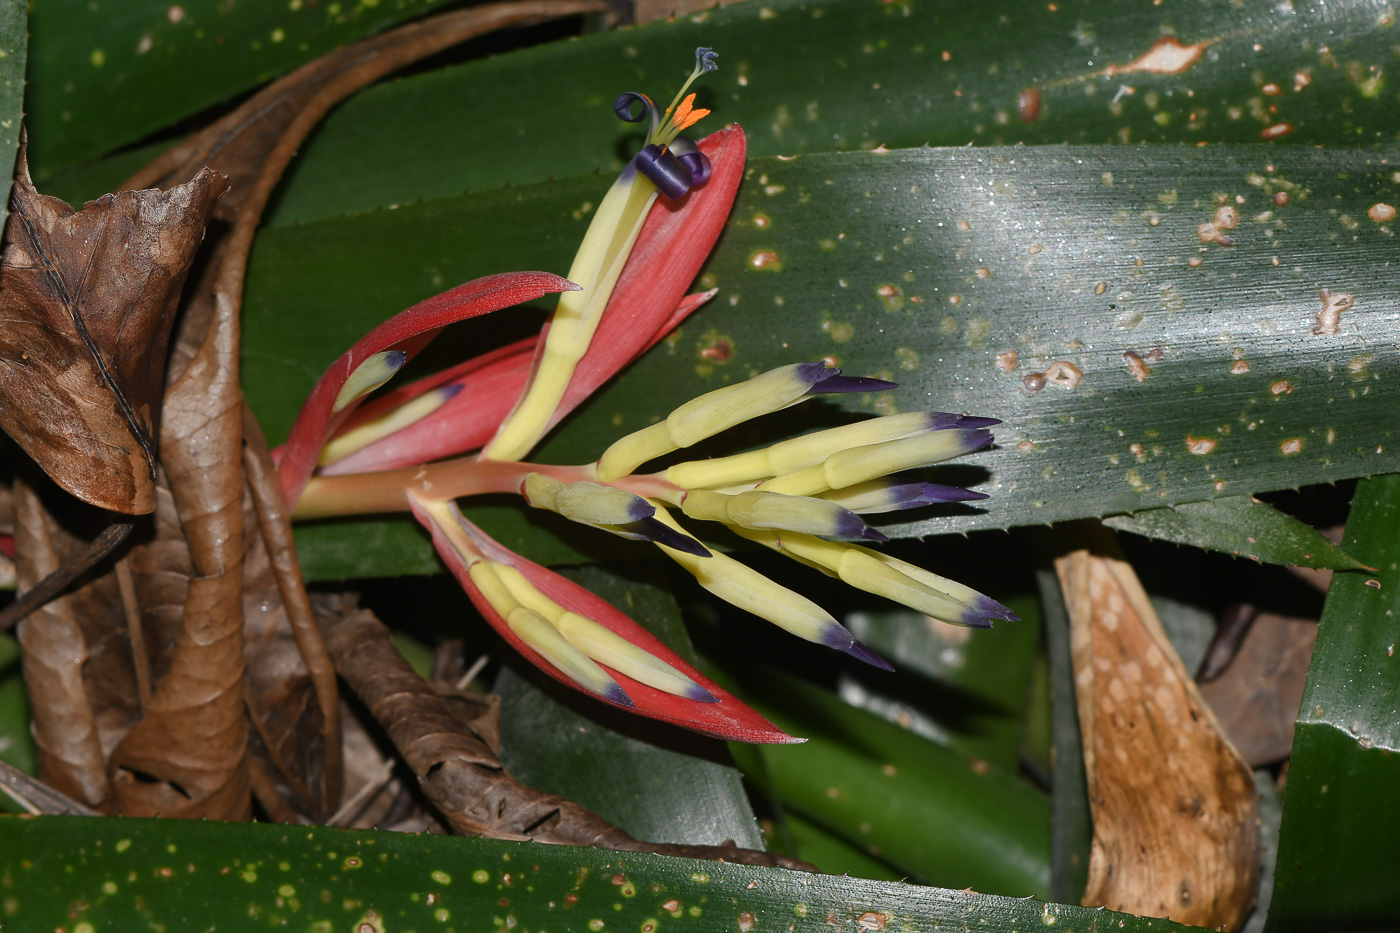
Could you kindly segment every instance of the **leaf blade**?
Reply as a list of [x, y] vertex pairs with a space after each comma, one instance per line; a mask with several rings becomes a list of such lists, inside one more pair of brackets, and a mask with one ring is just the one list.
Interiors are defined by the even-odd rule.
[[1247, 496], [1229, 496], [1207, 502], [1186, 503], [1171, 509], [1157, 509], [1103, 519], [1103, 523], [1113, 529], [1271, 563], [1320, 569], [1349, 570], [1364, 569], [1363, 565], [1312, 527], [1264, 502]]

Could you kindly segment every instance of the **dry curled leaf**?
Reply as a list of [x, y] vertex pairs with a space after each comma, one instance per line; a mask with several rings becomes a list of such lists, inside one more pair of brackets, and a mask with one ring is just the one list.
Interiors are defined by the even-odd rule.
[[62, 200], [37, 194], [21, 151], [6, 232], [0, 285], [0, 424], [61, 487], [92, 505], [133, 515], [154, 510], [155, 437], [158, 426], [168, 340], [185, 278], [227, 180], [206, 170], [171, 191], [129, 191], [102, 197], [76, 213]]
[[1252, 776], [1197, 691], [1128, 563], [1100, 554], [1112, 550], [1111, 541], [1102, 548], [1076, 551], [1055, 561], [1071, 622], [1071, 645], [1093, 828], [1088, 884], [1081, 903], [1202, 926], [1236, 929], [1251, 909], [1257, 892], [1261, 857], [1257, 799]]
[[[27, 690], [33, 711], [33, 726], [41, 777], [54, 789], [90, 807], [105, 811], [111, 803], [111, 790], [105, 766], [106, 755], [139, 715], [129, 642], [115, 578], [109, 575], [88, 581], [74, 591], [48, 603], [19, 625], [17, 633], [21, 649]], [[30, 587], [85, 547], [84, 539], [54, 520], [38, 488], [69, 504], [73, 502], [35, 471], [34, 479], [19, 479], [15, 485], [17, 565], [20, 586]]]

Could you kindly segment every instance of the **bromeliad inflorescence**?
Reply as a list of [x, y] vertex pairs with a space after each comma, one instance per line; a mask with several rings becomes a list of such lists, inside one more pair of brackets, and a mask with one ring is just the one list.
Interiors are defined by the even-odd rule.
[[[817, 604], [702, 543], [679, 520], [712, 521], [826, 574], [949, 622], [980, 627], [1015, 616], [990, 597], [854, 542], [887, 540], [862, 515], [985, 497], [972, 491], [898, 476], [989, 445], [994, 420], [928, 411], [889, 415], [785, 440], [763, 449], [720, 458], [680, 461], [659, 472], [637, 472], [643, 465], [758, 417], [822, 394], [890, 389], [893, 383], [844, 375], [821, 361], [791, 364], [700, 396], [657, 423], [617, 440], [593, 463], [569, 466], [527, 463], [523, 458], [569, 411], [703, 304], [714, 293], [684, 294], [722, 230], [744, 169], [745, 139], [735, 125], [695, 143], [680, 134], [709, 112], [695, 107], [689, 84], [715, 67], [715, 52], [701, 48], [691, 77], [664, 112], [641, 93], [623, 93], [613, 108], [624, 121], [649, 123], [646, 141], [602, 200], [566, 279], [545, 273], [512, 273], [471, 281], [398, 314], [357, 343], [317, 383], [280, 454], [279, 472], [296, 518], [410, 510], [429, 531], [440, 555], [490, 624], [529, 660], [553, 677], [618, 706], [723, 738], [757, 742], [794, 741], [709, 680], [619, 610], [577, 585], [503, 547], [464, 517], [455, 500], [487, 493], [519, 493], [527, 503], [607, 533], [655, 544], [714, 594], [801, 637], [889, 668]], [[553, 293], [562, 295], [542, 333], [361, 405], [447, 324]]]

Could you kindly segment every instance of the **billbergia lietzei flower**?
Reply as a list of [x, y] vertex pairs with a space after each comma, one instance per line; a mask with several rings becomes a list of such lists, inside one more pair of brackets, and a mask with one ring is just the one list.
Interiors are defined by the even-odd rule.
[[[409, 510], [429, 532], [441, 557], [485, 618], [518, 652], [550, 676], [615, 706], [723, 738], [752, 742], [794, 741], [696, 670], [621, 611], [565, 578], [505, 548], [464, 517], [455, 500], [502, 492], [591, 528], [660, 548], [713, 594], [806, 640], [833, 647], [878, 667], [889, 667], [816, 603], [703, 543], [696, 530], [710, 521], [832, 577], [948, 622], [977, 627], [1016, 617], [994, 599], [861, 544], [888, 540], [862, 516], [985, 497], [964, 488], [923, 481], [917, 471], [992, 444], [992, 419], [934, 412], [913, 412], [868, 419], [719, 458], [681, 460], [652, 473], [638, 470], [755, 418], [825, 395], [891, 390], [894, 383], [847, 375], [821, 361], [793, 363], [707, 392], [650, 426], [615, 440], [592, 464], [560, 465], [526, 462], [531, 449], [570, 411], [699, 308], [713, 293], [686, 294], [724, 226], [744, 171], [745, 137], [734, 125], [694, 143], [681, 134], [709, 112], [695, 107], [690, 83], [715, 67], [715, 52], [701, 48], [690, 78], [665, 111], [638, 92], [623, 93], [613, 107], [619, 118], [648, 125], [647, 139], [600, 203], [567, 278], [535, 272], [505, 274], [469, 282], [396, 315], [357, 343], [319, 381], [279, 456], [283, 486], [298, 518]], [[562, 295], [542, 333], [360, 404], [449, 323], [551, 293]]]

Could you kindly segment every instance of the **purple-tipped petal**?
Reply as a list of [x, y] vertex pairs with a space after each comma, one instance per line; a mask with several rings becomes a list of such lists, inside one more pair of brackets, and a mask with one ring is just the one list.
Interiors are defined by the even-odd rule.
[[991, 445], [995, 442], [992, 433], [984, 429], [967, 430], [963, 429], [957, 429], [959, 439], [964, 447], [964, 453], [969, 453]]
[[973, 609], [989, 618], [1007, 621], [1019, 621], [1020, 617], [1007, 607], [989, 596], [981, 595], [971, 604]]
[[894, 667], [855, 639], [849, 631], [839, 624], [833, 624], [822, 636], [821, 643], [858, 659], [879, 669], [894, 672]]
[[681, 197], [689, 191], [692, 185], [692, 171], [668, 150], [651, 144], [644, 147], [633, 160], [640, 173], [655, 185], [662, 195], [673, 200]]
[[852, 641], [851, 645], [843, 649], [845, 653], [876, 668], [889, 672], [894, 672], [895, 668], [885, 660], [858, 641]]
[[959, 502], [983, 500], [989, 498], [988, 494], [951, 485], [928, 483], [920, 484], [923, 488], [916, 501], [911, 501], [905, 508], [937, 502]]
[[929, 430], [941, 430], [957, 428], [973, 429], [990, 427], [1002, 423], [1000, 419], [962, 415], [943, 412], [932, 411], [927, 413], [929, 418]]
[[719, 698], [715, 696], [703, 687], [698, 684], [694, 684], [692, 688], [687, 688], [685, 692], [685, 698], [696, 702], [707, 703], [715, 703], [719, 702]]
[[646, 539], [678, 551], [700, 557], [710, 557], [711, 553], [696, 539], [665, 524], [656, 518], [649, 516], [622, 527], [627, 531], [634, 533]]
[[699, 151], [691, 153], [684, 153], [677, 155], [678, 161], [690, 172], [692, 186], [699, 186], [705, 184], [712, 174], [712, 165], [708, 157]]
[[607, 701], [629, 708], [635, 708], [635, 703], [622, 687], [615, 683], [607, 689], [606, 693], [602, 695]]
[[862, 539], [880, 542], [888, 542], [888, 537], [868, 525], [864, 519], [857, 513], [848, 509], [842, 508], [835, 511], [835, 517], [834, 527], [831, 533], [821, 536], [839, 539]]
[[829, 394], [882, 391], [897, 388], [899, 383], [869, 377], [843, 376], [840, 369], [834, 369], [809, 389], [809, 394]]

